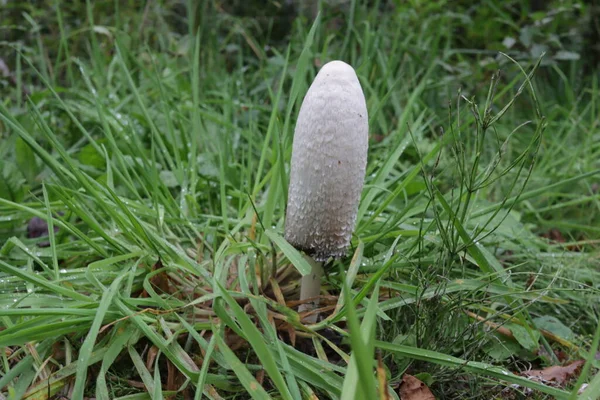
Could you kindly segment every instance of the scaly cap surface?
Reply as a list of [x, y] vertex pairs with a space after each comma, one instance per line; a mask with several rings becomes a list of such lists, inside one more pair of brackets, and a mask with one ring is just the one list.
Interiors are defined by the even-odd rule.
[[364, 95], [354, 69], [342, 61], [332, 61], [322, 67], [309, 89], [302, 103], [294, 133], [285, 233], [286, 239], [299, 250], [303, 250], [317, 261], [324, 261], [330, 257], [340, 257], [345, 255], [356, 221], [356, 216], [364, 181], [367, 160], [368, 140], [368, 117]]

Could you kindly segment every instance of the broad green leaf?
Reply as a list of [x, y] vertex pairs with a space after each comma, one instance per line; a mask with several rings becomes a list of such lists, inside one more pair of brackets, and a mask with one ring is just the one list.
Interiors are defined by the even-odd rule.
[[570, 341], [574, 340], [574, 334], [572, 330], [561, 322], [559, 319], [553, 316], [543, 316], [532, 319], [534, 323], [537, 328], [549, 331], [557, 336]]
[[534, 333], [534, 337], [531, 336], [528, 330], [521, 326], [517, 324], [510, 323], [505, 326], [511, 331], [511, 332], [522, 347], [532, 352], [538, 349], [539, 347], [538, 341], [540, 337], [539, 331], [535, 330], [530, 331]]

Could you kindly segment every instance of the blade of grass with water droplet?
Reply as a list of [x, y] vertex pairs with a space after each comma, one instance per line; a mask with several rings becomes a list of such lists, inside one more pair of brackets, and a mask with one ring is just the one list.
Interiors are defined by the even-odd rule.
[[33, 275], [19, 269], [8, 264], [1, 260], [0, 261], [0, 270], [10, 275], [19, 277], [25, 281], [32, 283], [35, 287], [41, 287], [60, 295], [80, 301], [87, 302], [93, 301], [88, 296], [66, 288], [54, 283], [50, 282], [38, 275]]
[[[106, 375], [110, 367], [127, 346], [130, 340], [130, 339], [138, 334], [137, 329], [133, 328], [127, 323], [117, 323], [113, 329], [113, 336], [107, 346], [107, 350], [102, 359], [102, 363], [96, 379], [96, 389], [95, 393], [98, 400], [110, 400], [109, 391], [106, 382]], [[131, 345], [136, 343], [129, 343]]]
[[566, 399], [568, 395], [564, 390], [545, 385], [514, 374], [504, 368], [480, 362], [468, 361], [455, 357], [434, 351], [396, 344], [379, 341], [375, 341], [375, 347], [384, 350], [410, 358], [433, 363], [439, 365], [461, 369], [474, 374], [493, 377], [499, 380], [519, 385], [551, 395], [558, 399]]
[[[260, 332], [244, 311], [228, 292], [218, 284], [220, 290], [219, 292], [223, 299], [228, 304], [240, 327], [244, 337], [246, 338], [264, 367], [265, 370], [279, 391], [280, 395], [285, 399], [291, 400], [292, 396], [281, 373], [270, 348], [266, 344], [264, 338]], [[275, 336], [274, 340], [279, 340]]]
[[376, 285], [364, 319], [362, 324], [359, 324], [358, 316], [347, 285], [344, 283], [343, 287], [345, 294], [345, 306], [350, 335], [352, 350], [351, 360], [346, 375], [342, 391], [342, 400], [349, 400], [354, 399], [357, 393], [361, 393], [360, 398], [369, 399], [375, 399], [377, 395], [375, 380], [373, 373], [373, 358], [376, 312], [376, 305], [378, 301], [378, 285]]
[[242, 362], [237, 358], [235, 354], [227, 345], [221, 337], [219, 332], [215, 329], [213, 329], [213, 336], [215, 338], [219, 351], [223, 356], [227, 362], [229, 366], [234, 372], [243, 386], [251, 397], [256, 400], [270, 400], [271, 397], [258, 382]]
[[98, 334], [108, 309], [111, 304], [113, 299], [120, 287], [122, 279], [127, 275], [123, 274], [113, 281], [108, 290], [104, 292], [100, 300], [96, 309], [96, 314], [87, 335], [79, 352], [79, 365], [76, 376], [73, 392], [73, 397], [78, 398], [83, 397], [87, 380], [87, 371]]

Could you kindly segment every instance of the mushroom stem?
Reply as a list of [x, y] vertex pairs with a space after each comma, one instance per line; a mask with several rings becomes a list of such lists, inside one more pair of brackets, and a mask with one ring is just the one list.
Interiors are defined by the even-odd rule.
[[[323, 263], [316, 261], [310, 256], [304, 255], [305, 259], [308, 261], [312, 268], [310, 273], [302, 277], [301, 282], [300, 300], [302, 301], [307, 299], [314, 298], [314, 300], [300, 305], [299, 308], [299, 312], [304, 312], [313, 310], [319, 306], [319, 298], [321, 286], [321, 279], [323, 275]], [[307, 323], [316, 323], [318, 318], [318, 313], [313, 313], [305, 318]]]

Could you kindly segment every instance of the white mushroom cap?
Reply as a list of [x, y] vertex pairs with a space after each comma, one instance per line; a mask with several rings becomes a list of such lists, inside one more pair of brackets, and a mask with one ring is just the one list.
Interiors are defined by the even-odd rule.
[[364, 181], [368, 146], [368, 117], [364, 95], [354, 69], [343, 61], [332, 61], [322, 67], [304, 98], [297, 121], [294, 136], [286, 221], [285, 237], [296, 248], [305, 252], [317, 261], [324, 261], [331, 257], [340, 257], [345, 255], [355, 224], [356, 216]]

